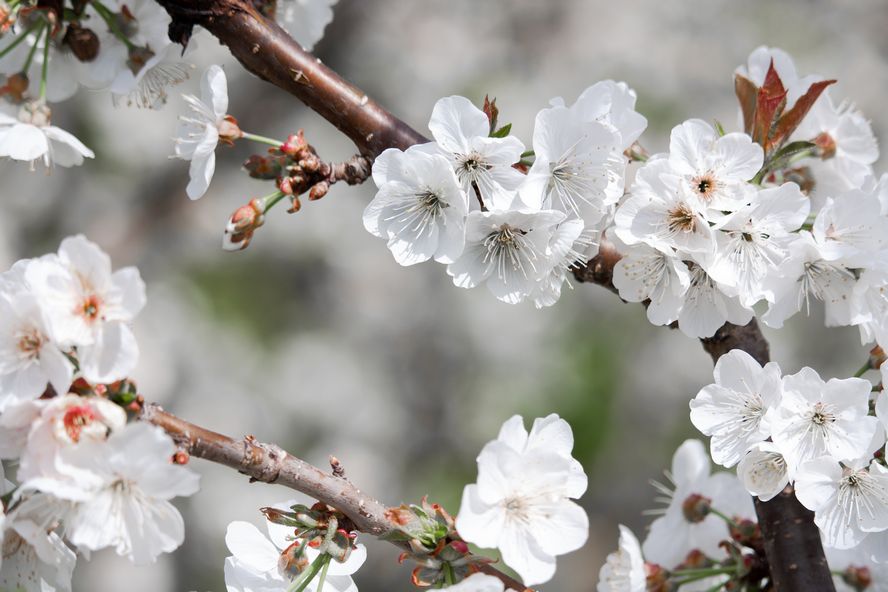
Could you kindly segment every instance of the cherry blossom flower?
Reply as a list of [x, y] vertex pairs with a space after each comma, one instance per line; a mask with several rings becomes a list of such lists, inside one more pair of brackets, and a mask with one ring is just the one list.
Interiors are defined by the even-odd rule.
[[466, 244], [462, 255], [446, 269], [457, 287], [472, 288], [484, 283], [498, 299], [513, 304], [523, 301], [541, 278], [550, 271], [548, 246], [556, 225], [564, 219], [564, 213], [552, 210], [510, 210], [504, 211], [473, 211], [468, 214], [466, 225]]
[[52, 125], [50, 121], [50, 109], [44, 105], [37, 103], [26, 103], [21, 109], [17, 118], [4, 114], [0, 111], [0, 158], [5, 157], [15, 160], [32, 163], [32, 169], [34, 161], [42, 160], [45, 166], [57, 165], [67, 167], [83, 165], [84, 158], [94, 158], [94, 153], [68, 132]]
[[339, 0], [279, 0], [276, 4], [275, 20], [295, 39], [307, 50], [311, 51], [316, 43], [322, 39], [326, 26], [333, 20], [333, 12], [332, 8]]
[[578, 473], [578, 464], [569, 455], [572, 437], [562, 421], [554, 415], [536, 422], [529, 435], [524, 431], [521, 419], [512, 418], [503, 426], [498, 439], [488, 443], [478, 457], [478, 482], [466, 486], [456, 524], [463, 539], [485, 548], [497, 547], [501, 552], [504, 562], [516, 571], [528, 586], [544, 583], [554, 575], [557, 556], [581, 548], [588, 536], [588, 518], [584, 510], [569, 498], [580, 495], [585, 489], [585, 476]]
[[669, 161], [663, 157], [652, 157], [638, 172], [630, 195], [617, 209], [614, 220], [616, 236], [628, 245], [644, 243], [670, 254], [679, 251], [686, 253], [700, 252], [705, 253], [713, 252], [715, 247], [713, 232], [703, 214], [700, 201], [681, 183], [681, 178], [672, 171]]
[[181, 49], [177, 44], [166, 43], [155, 51], [146, 46], [134, 48], [129, 51], [128, 67], [121, 70], [111, 84], [110, 89], [115, 106], [124, 103], [128, 106], [135, 106], [140, 108], [157, 109], [168, 101], [168, 88], [181, 83], [190, 77], [190, 67], [181, 60]]
[[656, 325], [667, 325], [677, 320], [687, 291], [690, 285], [690, 273], [685, 263], [680, 259], [642, 243], [620, 249], [623, 256], [614, 267], [613, 282], [619, 293], [621, 298], [630, 302], [640, 302], [649, 301], [646, 311], [649, 321]]
[[26, 279], [40, 302], [48, 318], [52, 337], [62, 348], [76, 346], [81, 373], [89, 382], [106, 383], [126, 377], [135, 366], [138, 356], [138, 346], [128, 325], [145, 305], [145, 287], [137, 269], [133, 267], [124, 268], [112, 273], [110, 257], [82, 235], [63, 239], [57, 256], [51, 255], [32, 261], [26, 269]]
[[597, 225], [604, 216], [606, 206], [615, 204], [623, 194], [624, 176], [627, 163], [619, 148], [620, 137], [613, 128], [595, 121], [587, 122], [577, 110], [564, 107], [552, 107], [540, 111], [536, 117], [533, 142], [535, 160], [520, 191], [522, 201], [526, 206], [537, 209], [546, 208], [565, 212], [568, 216], [581, 218], [589, 225]]
[[821, 254], [820, 245], [808, 231], [801, 231], [789, 247], [789, 255], [778, 267], [773, 269], [765, 281], [772, 295], [768, 310], [761, 318], [766, 325], [775, 328], [781, 328], [786, 319], [803, 310], [809, 315], [811, 297], [824, 303], [826, 326], [843, 326], [852, 324], [852, 300], [856, 278], [852, 270], [839, 263], [825, 260]]
[[[635, 110], [637, 95], [625, 82], [616, 82], [612, 80], [604, 80], [596, 83], [584, 90], [570, 109], [578, 113], [584, 122], [600, 122], [612, 127], [620, 134], [620, 144], [619, 148], [621, 152], [629, 148], [640, 136], [647, 127], [647, 119]], [[566, 106], [563, 99], [557, 98], [549, 103], [554, 107]]]
[[822, 531], [827, 546], [842, 549], [847, 549], [858, 545], [869, 533], [888, 530], [888, 470], [875, 460], [867, 468], [865, 463], [855, 462], [843, 467], [835, 458], [819, 457], [801, 464], [795, 476], [796, 496], [804, 506], [815, 512], [815, 522]]
[[727, 287], [715, 281], [701, 265], [694, 264], [689, 267], [690, 277], [690, 284], [684, 296], [684, 301], [678, 319], [679, 329], [688, 336], [701, 338], [710, 337], [726, 322], [741, 326], [745, 325], [753, 318], [753, 310], [741, 304], [738, 297]]
[[795, 183], [786, 183], [778, 187], [763, 189], [755, 194], [750, 204], [728, 217], [716, 234], [717, 248], [712, 264], [707, 269], [711, 276], [722, 284], [736, 287], [742, 305], [751, 306], [763, 297], [771, 301], [775, 299], [769, 283], [765, 281], [773, 270], [780, 268], [789, 253], [789, 247], [798, 235], [792, 234], [804, 224], [810, 208], [810, 202]]
[[881, 564], [874, 561], [868, 551], [868, 543], [883, 533], [869, 535], [862, 545], [846, 550], [836, 549], [828, 547], [824, 547], [837, 592], [859, 592], [863, 590], [867, 592], [888, 592], [888, 564]]
[[481, 573], [475, 573], [461, 582], [445, 588], [451, 592], [505, 592], [504, 584], [500, 579], [493, 576]]
[[827, 89], [802, 121], [793, 136], [796, 139], [814, 142], [820, 150], [820, 158], [806, 159], [799, 164], [809, 166], [816, 181], [813, 194], [817, 199], [817, 204], [822, 205], [824, 198], [861, 187], [866, 179], [873, 174], [872, 164], [879, 158], [878, 145], [869, 122], [854, 106], [844, 102], [836, 107]]
[[880, 270], [864, 270], [853, 289], [851, 308], [852, 309], [851, 320], [853, 324], [857, 325], [860, 331], [862, 343], [877, 342], [884, 347], [888, 347], [888, 272]]
[[720, 357], [715, 366], [714, 373], [715, 383], [705, 386], [690, 403], [690, 418], [695, 427], [705, 435], [711, 436], [711, 456], [716, 463], [730, 468], [740, 461], [749, 447], [768, 438], [771, 434], [765, 416], [780, 400], [782, 391], [781, 370], [777, 363], [771, 362], [763, 367], [745, 351], [735, 349]]
[[753, 178], [762, 166], [764, 157], [762, 148], [746, 134], [733, 132], [722, 136], [709, 124], [699, 119], [691, 119], [673, 128], [671, 133], [668, 159], [670, 171], [678, 175], [687, 190], [699, 202], [701, 211], [706, 212], [709, 220], [716, 222], [724, 211], [734, 212], [745, 205], [749, 196], [747, 181]]
[[738, 477], [750, 494], [756, 496], [762, 501], [768, 501], [783, 491], [792, 479], [786, 460], [777, 445], [772, 442], [760, 442], [753, 445], [737, 466]]
[[0, 286], [0, 413], [16, 403], [37, 398], [43, 394], [49, 383], [58, 394], [67, 392], [72, 380], [73, 368], [64, 353], [50, 337], [47, 322], [36, 298], [22, 281], [12, 286]]
[[185, 190], [191, 200], [199, 199], [206, 192], [215, 171], [215, 150], [220, 140], [230, 142], [241, 134], [233, 118], [227, 115], [228, 103], [228, 94], [226, 76], [221, 67], [213, 65], [206, 70], [201, 81], [201, 99], [191, 95], [182, 95], [190, 109], [190, 114], [181, 117], [175, 141], [175, 157], [190, 161], [190, 182]]
[[451, 166], [447, 159], [437, 154], [429, 154], [411, 148], [405, 152], [389, 148], [374, 161], [373, 176], [379, 190], [364, 212], [364, 226], [371, 234], [388, 239], [388, 247], [400, 265], [412, 265], [432, 258], [443, 263], [453, 263], [462, 252], [465, 242], [465, 219], [468, 212], [468, 198], [459, 186]]
[[35, 490], [77, 503], [65, 518], [67, 538], [80, 548], [92, 550], [113, 547], [118, 555], [126, 556], [135, 564], [153, 563], [161, 553], [173, 552], [184, 541], [184, 523], [177, 509], [168, 501], [175, 497], [193, 495], [198, 489], [199, 476], [187, 468], [171, 463], [177, 446], [161, 428], [136, 421], [111, 434], [106, 440], [84, 442], [62, 449], [59, 453], [65, 463], [80, 469], [77, 478], [38, 477], [23, 483], [24, 490]]
[[608, 555], [606, 562], [602, 567], [599, 573], [598, 592], [643, 592], [647, 591], [645, 563], [640, 545], [634, 534], [625, 526], [619, 525], [620, 534], [618, 550]]
[[583, 265], [593, 257], [597, 251], [597, 243], [589, 236], [593, 233], [587, 229], [581, 219], [571, 219], [558, 224], [553, 232], [548, 245], [548, 265], [549, 271], [542, 276], [528, 295], [529, 299], [533, 301], [536, 308], [541, 308], [554, 305], [560, 298], [563, 285], [567, 282], [570, 288], [568, 276], [573, 270]]
[[878, 446], [870, 449], [880, 427], [876, 418], [868, 416], [871, 382], [859, 378], [831, 379], [825, 383], [813, 369], [806, 367], [799, 372], [783, 378], [783, 395], [770, 419], [772, 440], [781, 448], [791, 470], [806, 461], [813, 460], [826, 455], [838, 460], [851, 460], [861, 458], [874, 451]]
[[[226, 544], [232, 555], [225, 559], [225, 581], [228, 592], [285, 592], [290, 589], [292, 580], [299, 574], [294, 573], [286, 554], [288, 549], [294, 545], [293, 529], [267, 521], [268, 536], [263, 534], [252, 524], [240, 521], [230, 523], [226, 533]], [[323, 589], [332, 592], [358, 592], [357, 587], [351, 577], [365, 562], [367, 554], [364, 545], [358, 544], [345, 562], [330, 561]], [[319, 555], [318, 551], [309, 546], [304, 550], [310, 563], [315, 561]], [[317, 592], [317, 578], [306, 587], [307, 592]], [[282, 503], [274, 507], [287, 508]]]
[[26, 446], [21, 455], [17, 477], [22, 482], [41, 477], [65, 477], [78, 478], [82, 469], [76, 464], [69, 465], [62, 451], [67, 448], [78, 445], [82, 442], [103, 442], [113, 433], [123, 429], [126, 424], [126, 414], [120, 406], [100, 397], [81, 397], [72, 393], [51, 399], [38, 410], [40, 414], [28, 419], [24, 412], [19, 414], [20, 420], [30, 420], [25, 425], [29, 427]]
[[727, 537], [727, 526], [721, 518], [708, 511], [696, 511], [688, 505], [710, 507], [726, 515], [752, 519], [755, 515], [751, 500], [735, 476], [727, 473], [711, 473], [710, 460], [700, 440], [687, 440], [678, 449], [673, 457], [671, 472], [667, 474], [676, 489], [670, 490], [665, 486], [659, 487], [669, 505], [662, 516], [654, 521], [642, 546], [644, 556], [647, 560], [671, 569], [682, 562], [689, 551], [697, 549], [709, 556], [717, 556], [720, 550], [719, 543]]
[[827, 200], [814, 221], [812, 233], [819, 246], [823, 259], [854, 268], [869, 268], [888, 265], [888, 218], [881, 215], [882, 206], [874, 186], [866, 190], [853, 190]]
[[469, 196], [474, 196], [476, 188], [485, 206], [490, 209], [509, 209], [516, 197], [515, 192], [524, 181], [526, 177], [511, 166], [519, 161], [524, 149], [523, 143], [515, 137], [495, 138], [488, 137], [489, 129], [488, 117], [465, 97], [453, 96], [439, 100], [434, 107], [429, 124], [435, 143], [423, 145], [425, 150], [438, 151], [446, 155], [451, 162], [461, 186]]

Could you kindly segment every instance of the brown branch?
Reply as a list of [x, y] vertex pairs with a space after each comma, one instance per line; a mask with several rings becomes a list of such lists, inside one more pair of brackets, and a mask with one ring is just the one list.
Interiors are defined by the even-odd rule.
[[197, 25], [204, 27], [222, 42], [247, 70], [276, 86], [291, 93], [349, 137], [364, 155], [375, 157], [387, 148], [406, 148], [414, 144], [428, 142], [425, 137], [381, 107], [361, 90], [345, 80], [304, 49], [277, 24], [262, 17], [248, 0], [157, 0], [171, 15], [170, 36], [174, 41], [187, 43], [193, 27]]
[[[392, 147], [404, 149], [414, 144], [428, 142], [426, 138], [377, 104], [358, 88], [343, 79], [306, 51], [275, 23], [264, 19], [248, 0], [157, 0], [171, 15], [170, 37], [177, 41], [187, 42], [194, 25], [201, 25], [215, 35], [247, 69], [261, 78], [291, 93], [338, 128], [356, 144], [362, 154], [371, 158]], [[834, 587], [812, 516], [799, 504], [794, 495], [784, 495], [756, 505], [766, 540], [766, 548], [776, 591], [832, 591]], [[744, 327], [725, 324], [713, 338], [702, 340], [704, 349], [716, 360], [723, 353], [735, 347], [745, 350], [762, 363], [769, 359], [768, 344], [753, 321]], [[614, 291], [611, 272], [620, 255], [616, 250], [603, 244], [601, 253], [575, 274], [579, 281], [593, 282]], [[378, 515], [372, 512], [360, 522], [370, 529], [387, 527]], [[304, 486], [314, 467], [307, 465], [308, 474], [287, 474], [294, 485]], [[209, 455], [223, 452], [196, 440], [195, 447]], [[340, 489], [320, 493], [342, 493], [343, 484], [339, 484]], [[232, 461], [223, 455], [216, 462]], [[353, 502], [352, 497], [341, 501]], [[245, 444], [252, 451], [258, 450]]]
[[[251, 481], [278, 484], [303, 493], [342, 512], [351, 520], [359, 531], [378, 537], [383, 537], [401, 530], [405, 525], [394, 521], [393, 516], [403, 517], [404, 513], [393, 513], [383, 504], [360, 490], [345, 477], [338, 459], [331, 457], [331, 471], [325, 471], [288, 453], [276, 445], [263, 443], [251, 436], [236, 440], [191, 423], [165, 411], [157, 404], [146, 404], [141, 411], [140, 419], [163, 428], [173, 439], [179, 448], [190, 455], [230, 467], [250, 477]], [[515, 579], [488, 565], [483, 565], [481, 570], [500, 579], [507, 588], [521, 592], [534, 592]], [[404, 543], [394, 542], [400, 547], [407, 549]]]

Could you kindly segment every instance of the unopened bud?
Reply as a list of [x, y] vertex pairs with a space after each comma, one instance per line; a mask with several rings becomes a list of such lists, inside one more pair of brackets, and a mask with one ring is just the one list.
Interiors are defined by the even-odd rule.
[[729, 527], [729, 531], [732, 539], [744, 546], [754, 549], [763, 549], [763, 541], [760, 527], [757, 522], [747, 519], [736, 519]]
[[886, 360], [888, 360], [888, 357], [885, 352], [880, 346], [876, 346], [870, 351], [869, 358], [869, 364], [872, 369], [879, 369]]
[[671, 592], [674, 588], [669, 580], [669, 572], [657, 564], [645, 562], [646, 592]]
[[290, 577], [292, 579], [299, 575], [309, 566], [310, 562], [305, 552], [304, 546], [301, 541], [296, 540], [288, 548], [283, 551], [278, 561], [278, 568], [280, 573]]
[[317, 200], [322, 198], [328, 193], [330, 186], [329, 182], [325, 181], [321, 181], [313, 186], [312, 187], [309, 193], [309, 200]]
[[6, 95], [15, 103], [22, 103], [29, 87], [29, 80], [26, 74], [22, 72], [9, 76], [6, 81], [6, 84], [0, 87], [0, 96]]
[[682, 511], [685, 518], [688, 522], [696, 523], [702, 522], [709, 514], [711, 509], [711, 499], [698, 494], [692, 494], [686, 498], [682, 504]]
[[82, 62], [91, 62], [95, 60], [99, 53], [100, 49], [100, 41], [95, 32], [88, 28], [82, 27], [77, 23], [72, 22], [68, 26], [62, 42], [69, 47], [77, 59]]
[[496, 104], [496, 97], [492, 100], [489, 99], [489, 95], [485, 95], [483, 106], [483, 111], [487, 117], [489, 122], [489, 133], [492, 134], [497, 129], [499, 110]]
[[182, 450], [178, 450], [178, 451], [174, 453], [172, 460], [173, 463], [179, 465], [184, 465], [188, 463], [190, 459], [190, 455], [186, 451]]
[[819, 156], [824, 160], [830, 159], [835, 156], [837, 149], [837, 145], [835, 140], [831, 135], [826, 132], [823, 132], [814, 139], [814, 143], [817, 147]]
[[7, 5], [4, 3], [0, 5], [0, 36], [6, 33], [14, 24], [16, 19], [15, 15]]
[[264, 218], [262, 206], [258, 200], [253, 199], [248, 204], [238, 208], [230, 218], [225, 228], [223, 240], [223, 249], [231, 251], [242, 250], [248, 246], [253, 234], [264, 222]]
[[295, 134], [291, 134], [280, 148], [280, 150], [286, 154], [293, 156], [299, 154], [307, 147], [307, 143], [304, 138], [304, 130], [300, 130]]
[[873, 582], [871, 573], [868, 567], [849, 566], [842, 574], [842, 580], [856, 591], [859, 592], [870, 589]]
[[385, 516], [388, 520], [400, 526], [406, 525], [412, 522], [414, 515], [410, 508], [402, 505], [398, 507], [393, 507], [386, 509]]

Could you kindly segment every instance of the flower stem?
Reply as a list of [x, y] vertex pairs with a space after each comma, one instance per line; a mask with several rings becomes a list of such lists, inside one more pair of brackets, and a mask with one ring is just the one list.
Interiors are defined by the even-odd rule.
[[271, 145], [278, 148], [284, 144], [284, 142], [263, 136], [259, 135], [242, 132], [242, 138], [250, 140], [260, 143]]
[[444, 569], [443, 571], [445, 584], [448, 586], [451, 586], [455, 584], [455, 578], [452, 565], [449, 563], [444, 563]]
[[305, 571], [296, 578], [286, 592], [303, 592], [309, 584], [323, 567], [327, 563], [329, 562], [330, 555], [322, 552], [315, 560]]
[[276, 191], [276, 192], [263, 197], [258, 200], [262, 205], [263, 209], [262, 213], [265, 214], [281, 200], [286, 195], [280, 191]]
[[869, 361], [868, 361], [853, 375], [856, 379], [862, 377], [865, 373], [871, 369], [872, 369], [871, 365]]
[[[716, 576], [723, 575], [729, 575], [736, 572], [736, 567], [725, 567], [723, 568], [717, 568], [694, 570], [687, 570], [687, 572], [698, 572], [694, 575], [690, 575], [686, 578], [671, 582], [678, 587], [694, 582]], [[679, 570], [673, 574], [687, 573], [685, 570]], [[724, 583], [719, 583], [717, 589], [724, 585]]]
[[730, 525], [736, 524], [735, 520], [718, 510], [712, 507], [711, 507], [709, 512], [715, 515], [722, 519]]
[[125, 44], [129, 51], [138, 48], [120, 28], [119, 23], [110, 9], [105, 6], [98, 0], [92, 0], [91, 4], [97, 12], [106, 23], [111, 31], [121, 42]]
[[533, 150], [527, 150], [520, 155], [520, 159], [523, 159], [531, 157], [535, 157], [535, 151]]
[[329, 555], [327, 555], [328, 559], [324, 564], [321, 570], [319, 578], [316, 592], [322, 592], [327, 574], [330, 564]]
[[43, 51], [43, 58], [39, 96], [40, 102], [45, 102], [47, 87], [49, 56], [49, 51], [51, 43], [51, 27], [47, 26]]
[[46, 25], [44, 21], [38, 21], [32, 25], [23, 33], [15, 37], [11, 43], [6, 47], [0, 50], [0, 58], [4, 57], [20, 44], [33, 32], [38, 29], [42, 29], [42, 27]]
[[29, 52], [22, 70], [23, 73], [27, 75], [27, 73], [30, 68], [37, 50], [39, 46], [39, 41], [40, 37], [43, 33], [43, 30], [46, 25], [45, 24], [40, 26], [36, 33], [36, 38], [34, 44], [31, 48]]

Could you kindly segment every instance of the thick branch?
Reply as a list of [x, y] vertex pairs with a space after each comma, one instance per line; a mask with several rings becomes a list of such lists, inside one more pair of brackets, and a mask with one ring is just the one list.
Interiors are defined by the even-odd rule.
[[[165, 430], [181, 448], [193, 456], [230, 467], [250, 477], [251, 481], [279, 484], [303, 493], [342, 512], [351, 520], [359, 531], [380, 537], [398, 530], [403, 526], [393, 521], [389, 508], [360, 490], [347, 479], [330, 471], [325, 471], [289, 454], [276, 445], [263, 443], [250, 436], [237, 440], [193, 424], [165, 411], [159, 405], [149, 404], [143, 408], [140, 419], [158, 426]], [[490, 566], [483, 566], [483, 571], [500, 579], [508, 588], [522, 592], [532, 592], [516, 580]]]
[[354, 142], [363, 155], [374, 157], [388, 148], [405, 148], [411, 145], [429, 141], [419, 133], [384, 109], [359, 89], [322, 64], [320, 60], [306, 51], [277, 24], [262, 17], [248, 0], [157, 0], [171, 15], [170, 37], [175, 41], [187, 42], [193, 26], [198, 25], [207, 29], [223, 43], [248, 71], [296, 96], [310, 108], [332, 123]]
[[[765, 551], [776, 592], [829, 592], [835, 589], [822, 545], [818, 528], [814, 523], [814, 515], [798, 501], [791, 487], [787, 487], [786, 491], [766, 503], [755, 498], [755, 506], [765, 543]], [[763, 365], [770, 360], [769, 345], [754, 318], [745, 327], [727, 323], [710, 338], [700, 339], [704, 349], [712, 358], [714, 363], [724, 354], [733, 349], [740, 349], [748, 353]], [[575, 271], [575, 276], [578, 281], [598, 284], [612, 291], [617, 292], [612, 282], [613, 268], [621, 257], [609, 241], [603, 241], [599, 253], [583, 267]]]

